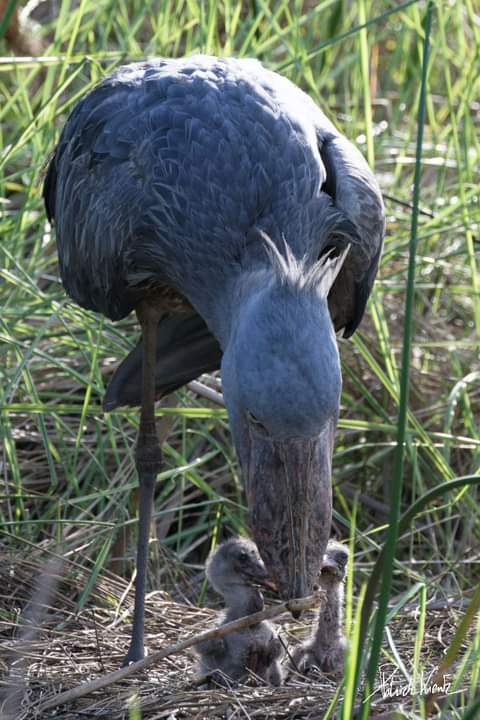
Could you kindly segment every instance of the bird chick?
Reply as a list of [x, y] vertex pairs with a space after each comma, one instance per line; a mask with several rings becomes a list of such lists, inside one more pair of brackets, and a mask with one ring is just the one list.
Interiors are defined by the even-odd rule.
[[328, 544], [322, 565], [321, 574], [319, 578], [319, 586], [327, 594], [323, 605], [319, 612], [315, 629], [309, 639], [304, 643], [296, 647], [292, 654], [295, 665], [300, 671], [305, 673], [313, 664], [326, 673], [340, 674], [343, 670], [346, 640], [343, 634], [343, 620], [344, 582], [348, 558], [348, 548], [335, 541], [331, 540]]
[[[249, 670], [271, 685], [280, 686], [284, 680], [280, 661], [283, 654], [283, 649], [271, 623], [263, 621], [255, 625], [229, 634], [222, 638], [215, 638], [198, 645], [196, 651], [199, 657], [198, 667], [201, 676], [209, 675], [219, 682], [224, 683], [224, 675], [234, 681], [246, 679]], [[222, 595], [225, 601], [225, 610], [219, 627], [240, 617], [263, 610], [264, 606], [264, 598], [257, 585], [272, 587], [267, 571], [255, 545], [252, 541], [242, 538], [234, 538], [221, 545], [208, 559], [206, 569], [207, 578], [216, 591]]]

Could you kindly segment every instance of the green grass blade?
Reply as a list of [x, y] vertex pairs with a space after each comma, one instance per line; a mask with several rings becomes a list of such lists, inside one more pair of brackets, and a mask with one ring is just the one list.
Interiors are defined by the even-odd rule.
[[11, 18], [15, 10], [17, 4], [17, 0], [8, 0], [8, 2], [3, 16], [0, 22], [0, 39], [2, 39], [6, 32]]
[[371, 694], [373, 690], [380, 656], [392, 580], [395, 552], [398, 536], [403, 479], [404, 449], [408, 408], [410, 362], [413, 322], [413, 307], [415, 287], [415, 273], [417, 246], [417, 235], [423, 141], [427, 86], [427, 76], [433, 4], [430, 0], [426, 11], [422, 66], [422, 73], [418, 115], [418, 125], [411, 229], [403, 343], [397, 440], [389, 521], [389, 527], [385, 544], [384, 565], [376, 622], [372, 640], [364, 694], [365, 702], [362, 709], [362, 719], [368, 718]]

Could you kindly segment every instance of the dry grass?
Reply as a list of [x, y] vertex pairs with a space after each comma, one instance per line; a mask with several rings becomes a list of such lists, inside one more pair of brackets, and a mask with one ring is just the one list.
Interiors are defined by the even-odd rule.
[[[53, 596], [39, 625], [28, 642], [21, 641], [22, 618], [31, 599], [45, 552], [38, 550], [23, 556], [10, 554], [0, 557], [0, 609], [1, 623], [0, 666], [2, 693], [9, 696], [15, 711], [15, 720], [29, 720], [40, 716], [37, 710], [40, 704], [59, 692], [116, 669], [128, 647], [132, 597], [124, 580], [110, 573], [100, 576], [87, 607], [76, 613], [77, 600], [88, 576], [72, 563], [64, 563], [61, 579], [52, 589]], [[337, 690], [336, 681], [318, 672], [306, 678], [293, 673], [283, 688], [269, 688], [258, 684], [253, 678], [246, 684], [231, 689], [196, 687], [193, 654], [186, 653], [165, 659], [146, 673], [93, 693], [68, 705], [41, 714], [42, 718], [69, 719], [94, 718], [129, 719], [139, 717], [151, 720], [165, 718], [322, 718]], [[204, 630], [215, 621], [215, 611], [176, 601], [165, 591], [150, 593], [147, 604], [147, 645], [151, 652], [163, 648]], [[421, 658], [426, 667], [438, 666], [451, 640], [459, 618], [459, 607], [451, 606], [429, 610]], [[403, 658], [411, 654], [418, 621], [417, 607], [407, 606], [390, 626], [391, 647]], [[296, 622], [286, 615], [280, 621], [284, 642], [292, 644], [308, 630], [304, 622]], [[377, 698], [373, 710], [379, 716], [389, 713], [400, 704], [396, 701]], [[382, 671], [389, 677], [395, 669], [394, 663], [382, 665]], [[406, 700], [403, 710], [408, 710], [410, 699]]]

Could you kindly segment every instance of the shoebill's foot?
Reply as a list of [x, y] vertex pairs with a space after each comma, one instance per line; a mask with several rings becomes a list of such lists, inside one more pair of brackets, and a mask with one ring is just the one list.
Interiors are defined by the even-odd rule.
[[318, 665], [322, 672], [338, 676], [342, 675], [344, 671], [345, 655], [346, 642], [340, 640], [337, 645], [326, 648], [319, 648], [316, 652], [316, 656], [318, 659]]
[[269, 668], [267, 673], [266, 680], [269, 684], [275, 687], [278, 687], [284, 684], [286, 674], [282, 665], [279, 660], [275, 660]]
[[292, 653], [292, 657], [294, 664], [300, 673], [305, 674], [314, 666], [318, 668], [324, 673], [336, 675], [341, 675], [344, 669], [345, 649], [346, 645], [344, 640], [340, 640], [337, 644], [330, 646], [314, 644], [310, 641], [296, 647]]

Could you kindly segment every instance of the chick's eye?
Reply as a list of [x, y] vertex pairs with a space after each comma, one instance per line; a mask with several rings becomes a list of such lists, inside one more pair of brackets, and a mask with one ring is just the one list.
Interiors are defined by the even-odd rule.
[[244, 563], [248, 560], [248, 556], [247, 552], [243, 551], [239, 554], [239, 558], [240, 562]]

